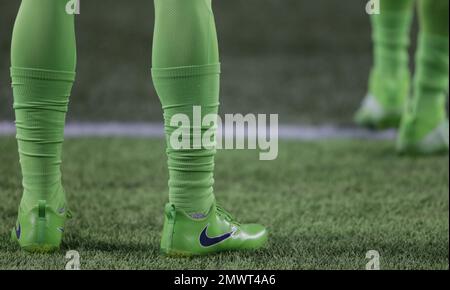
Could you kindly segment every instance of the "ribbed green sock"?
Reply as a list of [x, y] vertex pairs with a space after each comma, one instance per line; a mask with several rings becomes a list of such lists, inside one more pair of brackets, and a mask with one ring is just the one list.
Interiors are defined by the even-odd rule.
[[[217, 114], [219, 103], [220, 65], [216, 32], [211, 6], [211, 0], [192, 0], [188, 1], [172, 0], [155, 0], [156, 22], [155, 27], [153, 57], [153, 81], [163, 107], [164, 113], [168, 160], [169, 176], [169, 200], [177, 207], [192, 215], [205, 214], [209, 211], [214, 201], [213, 187], [214, 183], [213, 177], [215, 148], [202, 145], [197, 148], [193, 147], [194, 141], [203, 137], [205, 132], [209, 130], [214, 130], [213, 124], [196, 126], [193, 122], [193, 107], [198, 106], [201, 110], [201, 118], [208, 114]], [[184, 149], [174, 147], [170, 140], [178, 126], [171, 124], [172, 118], [178, 114], [184, 114], [190, 122], [183, 128], [190, 133], [189, 140], [190, 148]]]
[[66, 13], [65, 8], [68, 1], [62, 0], [23, 0], [21, 4], [14, 28], [12, 46], [12, 65], [11, 72], [16, 120], [17, 135], [24, 190], [22, 201], [22, 206], [35, 206], [39, 200], [45, 200], [47, 204], [56, 208], [62, 206], [65, 200], [64, 192], [61, 182], [61, 173], [60, 169], [65, 120], [71, 90], [75, 75], [76, 52], [75, 45], [74, 16]]
[[370, 93], [376, 97], [381, 104], [388, 108], [402, 106], [409, 93], [410, 80], [408, 47], [410, 43], [410, 31], [413, 15], [413, 5], [414, 1], [408, 0], [381, 0], [381, 14], [372, 16], [373, 37], [374, 47], [374, 66], [372, 70], [369, 88]]
[[420, 119], [421, 124], [420, 128], [425, 132], [418, 132], [418, 135], [423, 135], [446, 119], [447, 115], [446, 108], [446, 104], [449, 80], [449, 35], [448, 31], [449, 11], [449, 0], [427, 0], [420, 3], [419, 10], [421, 29], [416, 57], [416, 72], [414, 82], [414, 95], [412, 105], [412, 114]]
[[[17, 136], [23, 179], [24, 194], [22, 200], [31, 206], [39, 200], [46, 200], [51, 205], [53, 201], [60, 202], [63, 198], [64, 193], [61, 182], [61, 174], [60, 169], [65, 120], [71, 90], [75, 75], [71, 72], [47, 71], [43, 70], [19, 68], [12, 68], [11, 72], [14, 97], [14, 106], [16, 117]], [[62, 205], [54, 204], [55, 208]]]
[[[207, 213], [214, 201], [213, 188], [214, 181], [213, 177], [215, 149], [199, 148], [193, 149], [194, 139], [201, 140], [205, 132], [212, 127], [206, 126], [194, 127], [193, 120], [193, 105], [200, 106], [202, 119], [206, 114], [217, 114], [218, 110], [219, 80], [220, 67], [217, 63], [212, 65], [166, 69], [153, 69], [153, 75], [154, 81], [163, 106], [164, 113], [166, 138], [168, 146], [167, 152], [168, 156], [168, 166], [170, 175], [169, 188], [169, 196], [170, 202], [189, 213]], [[183, 114], [189, 117], [190, 126], [184, 128], [190, 135], [189, 139], [190, 149], [174, 149], [170, 139], [177, 127], [171, 125], [171, 119], [177, 114]], [[195, 129], [201, 132], [200, 136], [194, 134]]]

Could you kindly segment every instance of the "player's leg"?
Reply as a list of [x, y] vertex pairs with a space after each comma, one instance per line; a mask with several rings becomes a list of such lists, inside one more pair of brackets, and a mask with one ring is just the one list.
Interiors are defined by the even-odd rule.
[[408, 65], [409, 59], [408, 49], [410, 41], [410, 30], [414, 9], [414, 0], [381, 0], [380, 4], [381, 9], [380, 14], [371, 16], [373, 30], [374, 56], [374, 63], [369, 82], [369, 92], [355, 118], [357, 123], [363, 126], [374, 128], [398, 127], [409, 92], [410, 82], [410, 74]]
[[201, 107], [202, 117], [208, 114], [217, 114], [219, 102], [220, 65], [216, 32], [210, 0], [155, 0], [156, 17], [153, 54], [153, 68], [152, 72], [154, 84], [161, 101], [164, 111], [169, 173], [169, 203], [165, 210], [165, 222], [161, 244], [162, 252], [171, 255], [196, 255], [212, 253], [225, 250], [255, 249], [261, 247], [268, 235], [264, 227], [257, 225], [239, 225], [222, 209], [216, 205], [213, 190], [214, 181], [213, 177], [215, 149], [202, 146], [196, 149], [177, 149], [171, 142], [172, 133], [179, 128], [171, 124], [172, 117], [178, 114], [185, 114], [192, 123], [186, 128], [190, 135], [190, 143], [192, 147], [194, 138], [201, 138], [206, 131], [213, 129], [213, 124], [201, 127], [201, 136], [193, 136], [193, 106]]
[[75, 45], [74, 16], [66, 13], [67, 0], [23, 0], [14, 26], [11, 61], [12, 65], [11, 72], [16, 120], [17, 136], [23, 180], [23, 195], [20, 206], [17, 224], [11, 235], [27, 251], [48, 251], [57, 249], [60, 245], [65, 221], [68, 215], [66, 207], [65, 195], [61, 182], [60, 164], [65, 120], [71, 88], [75, 77], [76, 53]]
[[449, 0], [419, 0], [420, 31], [416, 61], [416, 72], [414, 82], [414, 94], [411, 103], [404, 117], [399, 136], [398, 147], [400, 152], [422, 153], [426, 154], [437, 153], [448, 153], [449, 145], [449, 128], [446, 108], [449, 74]]

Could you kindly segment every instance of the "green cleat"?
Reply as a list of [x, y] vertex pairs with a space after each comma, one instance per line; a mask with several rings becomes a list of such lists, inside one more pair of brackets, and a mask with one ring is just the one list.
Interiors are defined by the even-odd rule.
[[373, 95], [368, 95], [364, 100], [362, 105], [356, 114], [355, 119], [355, 123], [362, 127], [379, 130], [387, 129], [392, 128], [397, 128], [400, 124], [403, 111], [404, 111], [402, 107], [393, 108], [387, 109], [381, 105]]
[[64, 231], [65, 221], [69, 218], [71, 218], [71, 213], [67, 211], [64, 204], [56, 210], [49, 206], [45, 200], [41, 200], [35, 205], [30, 207], [23, 204], [22, 203], [19, 209], [18, 219], [15, 228], [12, 229], [11, 236], [12, 240], [18, 243], [22, 249], [28, 252], [45, 253], [57, 251], [59, 249]]
[[175, 208], [173, 204], [167, 204], [165, 208], [165, 221], [161, 243], [161, 252], [169, 256], [192, 256], [212, 254], [225, 251], [255, 250], [263, 247], [266, 242], [268, 237], [268, 233], [265, 227], [257, 224], [240, 224], [234, 221], [230, 214], [220, 207], [214, 204], [209, 212], [206, 216], [199, 216], [193, 217], [188, 215], [184, 212]]
[[401, 76], [390, 78], [383, 77], [373, 71], [370, 80], [370, 92], [365, 98], [360, 108], [357, 112], [354, 119], [355, 123], [360, 126], [378, 130], [392, 128], [398, 128], [401, 122], [402, 116], [404, 112], [407, 98], [409, 93], [410, 78], [409, 73], [403, 73]]
[[449, 150], [449, 121], [447, 120], [443, 121], [432, 129], [426, 129], [426, 125], [421, 127], [421, 123], [417, 117], [406, 116], [402, 124], [397, 142], [397, 150], [400, 154], [409, 155], [429, 155], [448, 154]]

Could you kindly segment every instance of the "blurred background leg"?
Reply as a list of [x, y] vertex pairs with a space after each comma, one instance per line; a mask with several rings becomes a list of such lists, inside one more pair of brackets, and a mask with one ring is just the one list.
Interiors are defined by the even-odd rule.
[[419, 8], [420, 28], [416, 58], [416, 71], [414, 81], [414, 92], [411, 105], [404, 119], [399, 140], [399, 151], [417, 151], [425, 153], [448, 152], [448, 138], [447, 99], [449, 72], [449, 0], [419, 0]]
[[381, 0], [381, 14], [371, 16], [372, 24], [372, 32], [374, 48], [374, 63], [369, 82], [369, 93], [365, 100], [361, 109], [357, 112], [356, 121], [359, 125], [377, 128], [396, 127], [399, 125], [404, 106], [409, 93], [410, 80], [409, 63], [409, 55], [408, 50], [410, 42], [410, 31], [413, 14], [414, 0]]

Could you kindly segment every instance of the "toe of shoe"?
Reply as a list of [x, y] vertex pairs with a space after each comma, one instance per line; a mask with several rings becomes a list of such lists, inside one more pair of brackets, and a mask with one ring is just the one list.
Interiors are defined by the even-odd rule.
[[245, 243], [245, 248], [252, 249], [257, 249], [263, 247], [266, 243], [268, 239], [268, 232], [267, 228], [261, 225], [257, 224], [248, 224], [242, 226], [242, 232], [246, 234]]

